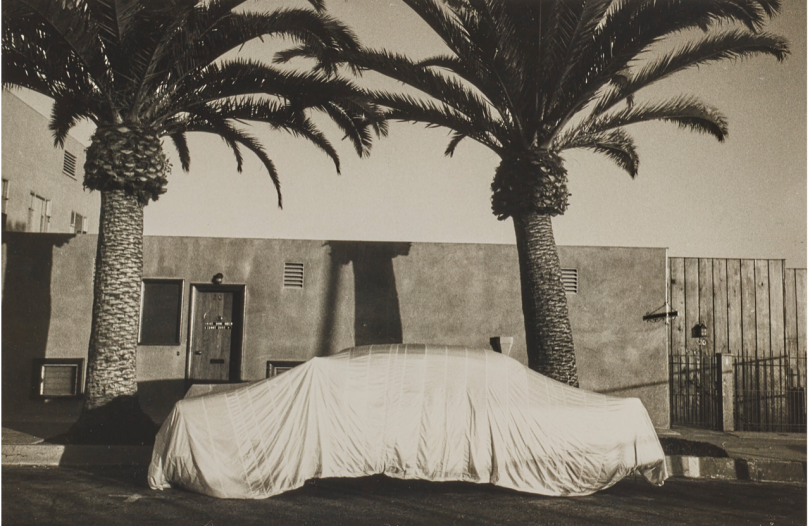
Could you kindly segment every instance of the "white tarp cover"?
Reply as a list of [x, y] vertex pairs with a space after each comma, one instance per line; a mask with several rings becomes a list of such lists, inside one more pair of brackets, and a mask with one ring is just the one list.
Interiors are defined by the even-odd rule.
[[638, 399], [609, 397], [570, 387], [537, 374], [513, 359], [488, 350], [411, 344], [356, 347], [332, 356], [313, 359], [281, 375], [228, 392], [179, 401], [157, 435], [148, 475], [151, 488], [162, 489], [173, 485], [220, 498], [265, 498], [302, 486], [308, 478], [357, 477], [382, 473], [395, 478], [486, 483], [542, 495], [586, 495], [611, 486], [637, 469], [652, 483], [660, 485], [667, 477], [664, 454], [646, 410]]

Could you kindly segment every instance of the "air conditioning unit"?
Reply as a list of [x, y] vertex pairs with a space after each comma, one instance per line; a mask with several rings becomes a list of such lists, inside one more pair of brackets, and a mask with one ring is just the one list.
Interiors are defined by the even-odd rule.
[[84, 359], [43, 359], [33, 359], [32, 382], [32, 390], [31, 397], [35, 399], [56, 399], [81, 397], [83, 390]]

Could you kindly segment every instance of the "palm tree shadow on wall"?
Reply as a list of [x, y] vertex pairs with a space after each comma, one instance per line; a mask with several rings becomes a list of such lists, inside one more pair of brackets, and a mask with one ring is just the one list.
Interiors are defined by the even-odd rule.
[[355, 301], [354, 324], [354, 342], [356, 346], [375, 344], [403, 343], [402, 326], [393, 260], [400, 256], [408, 256], [411, 247], [411, 243], [341, 241], [330, 241], [326, 244], [330, 249], [331, 265], [321, 337], [320, 349], [324, 351], [331, 349], [334, 343], [332, 339], [338, 298], [337, 293], [340, 268], [351, 263], [354, 277]]
[[[69, 243], [75, 234], [36, 234], [12, 232], [4, 232], [2, 241], [6, 252], [2, 297], [2, 407], [4, 418], [4, 426], [9, 425], [5, 420], [10, 419], [24, 411], [31, 392], [33, 359], [45, 357], [51, 321], [52, 300], [51, 281], [53, 269], [54, 249]], [[76, 401], [59, 401], [57, 411], [66, 410], [65, 403], [78, 407]], [[25, 428], [15, 430], [33, 433], [37, 430]], [[17, 426], [35, 425], [30, 423]]]

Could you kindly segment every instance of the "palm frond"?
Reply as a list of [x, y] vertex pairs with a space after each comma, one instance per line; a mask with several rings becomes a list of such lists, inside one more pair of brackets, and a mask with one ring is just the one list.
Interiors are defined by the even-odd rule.
[[596, 33], [597, 26], [602, 23], [612, 3], [612, 0], [595, 0], [586, 3], [577, 17], [576, 25], [572, 32], [564, 53], [556, 62], [568, 66], [555, 77], [558, 79], [555, 91], [559, 90], [562, 85], [566, 84], [571, 75], [572, 70], [582, 61]]
[[587, 149], [604, 155], [630, 174], [634, 179], [638, 172], [639, 160], [633, 140], [624, 130], [615, 129], [609, 131], [594, 133], [576, 133], [560, 136], [554, 145], [555, 149], [560, 151], [570, 149]]
[[177, 132], [169, 135], [178, 153], [183, 171], [188, 172], [190, 168], [190, 152], [185, 132]]
[[[698, 28], [707, 29], [718, 22], [740, 23], [754, 30], [762, 26], [771, 12], [775, 13], [778, 8], [778, 2], [770, 0], [708, 0], [696, 2], [679, 0], [659, 0], [652, 2], [637, 0], [630, 0], [611, 6], [604, 21], [598, 27], [582, 56], [587, 58], [576, 63], [557, 91], [558, 95], [551, 109], [556, 129], [565, 125], [566, 121], [593, 100], [597, 93], [644, 51], [667, 36], [676, 33]], [[768, 10], [762, 7], [764, 1], [768, 3]]]
[[479, 61], [472, 62], [464, 61], [457, 56], [449, 55], [437, 55], [420, 61], [415, 64], [427, 68], [438, 68], [443, 69], [459, 77], [478, 89], [481, 93], [485, 94], [494, 107], [502, 114], [508, 114], [514, 111], [508, 95], [499, 81], [483, 63]]
[[586, 132], [599, 132], [617, 128], [637, 123], [657, 120], [675, 123], [692, 131], [710, 134], [722, 142], [728, 134], [728, 126], [725, 117], [716, 109], [706, 105], [696, 98], [687, 96], [681, 96], [655, 104], [650, 103], [633, 105], [611, 114], [603, 114], [592, 119], [586, 121], [579, 127]]
[[336, 151], [324, 134], [318, 129], [312, 121], [301, 113], [297, 113], [295, 121], [288, 124], [281, 128], [293, 135], [304, 138], [308, 140], [322, 151], [333, 161], [337, 173], [341, 174], [340, 162], [339, 157]]
[[479, 93], [453, 78], [442, 75], [428, 68], [420, 66], [403, 55], [391, 53], [385, 50], [379, 51], [366, 50], [353, 55], [353, 61], [359, 67], [372, 70], [399, 81], [443, 102], [458, 112], [466, 115], [469, 119], [474, 121], [491, 133], [496, 133], [493, 123], [497, 119], [498, 107]]
[[[65, 43], [64, 47], [77, 57], [99, 83], [106, 84], [110, 81], [97, 25], [91, 17], [86, 4], [81, 2], [55, 2], [48, 0], [4, 0], [3, 5], [3, 36], [4, 48], [23, 45], [17, 37], [25, 33], [30, 35], [32, 29], [57, 37]], [[60, 53], [60, 49], [54, 49], [54, 53]]]
[[[348, 139], [353, 145], [358, 156], [364, 157], [369, 155], [372, 142], [372, 135], [369, 129], [369, 122], [365, 117], [363, 112], [357, 112], [350, 101], [346, 101], [346, 104], [340, 104], [338, 100], [320, 107], [344, 133], [344, 139]], [[380, 131], [377, 127], [377, 137], [380, 137]]]
[[[208, 17], [205, 11], [198, 12], [184, 31], [189, 35], [185, 41], [179, 41], [180, 46], [168, 54], [171, 60], [185, 58], [187, 63], [176, 64], [176, 73], [180, 78], [188, 71], [192, 71], [212, 62], [226, 53], [241, 46], [255, 38], [281, 36], [306, 44], [310, 50], [318, 50], [319, 58], [324, 61], [336, 54], [337, 50], [351, 51], [359, 48], [356, 35], [343, 23], [331, 17], [304, 9], [282, 9], [268, 13], [230, 13], [215, 19]], [[188, 45], [192, 46], [193, 53], [186, 49]]]
[[445, 151], [445, 155], [449, 157], [453, 156], [457, 147], [463, 139], [464, 139], [468, 136], [457, 132], [453, 132], [451, 139]]
[[598, 113], [602, 112], [641, 89], [668, 76], [691, 67], [723, 60], [733, 60], [759, 54], [768, 54], [781, 61], [789, 54], [787, 41], [783, 38], [769, 33], [753, 33], [738, 29], [707, 35], [697, 41], [687, 43], [676, 49], [646, 64], [639, 70], [619, 85], [613, 83], [597, 104], [595, 111]]
[[459, 23], [458, 19], [453, 16], [435, 0], [403, 0], [416, 14], [422, 18], [456, 55], [466, 61], [473, 59], [476, 55], [476, 49], [470, 40], [470, 36], [467, 29]]
[[503, 153], [502, 143], [509, 143], [508, 135], [509, 131], [498, 127], [496, 123], [491, 124], [496, 129], [494, 133], [479, 126], [467, 116], [451, 107], [440, 102], [420, 100], [408, 95], [374, 91], [372, 95], [378, 104], [389, 109], [386, 113], [387, 119], [408, 122], [422, 123], [429, 126], [444, 127], [465, 135], [477, 141], [498, 153]]
[[[210, 119], [199, 115], [192, 115], [179, 119], [175, 119], [169, 123], [166, 132], [175, 142], [182, 159], [184, 154], [182, 148], [186, 148], [184, 134], [191, 132], [198, 132], [209, 133], [220, 136], [232, 150], [237, 161], [237, 170], [241, 173], [243, 160], [238, 145], [244, 146], [260, 159], [271, 178], [277, 193], [279, 209], [282, 207], [282, 199], [278, 174], [274, 164], [267, 155], [265, 150], [257, 140], [218, 116], [215, 108], [211, 108]], [[178, 142], [175, 137], [184, 136]]]
[[350, 81], [339, 77], [330, 78], [321, 74], [281, 71], [256, 61], [238, 59], [220, 64], [214, 63], [188, 78], [177, 87], [172, 106], [174, 112], [185, 111], [186, 108], [223, 98], [262, 94], [277, 97], [281, 97], [302, 108], [322, 104], [337, 98], [366, 98], [365, 93]]
[[47, 77], [42, 73], [39, 65], [27, 60], [23, 57], [19, 57], [14, 51], [4, 49], [2, 55], [2, 81], [4, 89], [9, 89], [17, 87], [25, 88], [44, 95], [53, 97], [54, 88], [48, 81]]
[[135, 24], [138, 15], [145, 7], [143, 2], [139, 0], [118, 0], [114, 1], [104, 0], [87, 0], [88, 8], [92, 13], [99, 32], [99, 36], [104, 43], [108, 54], [110, 49], [121, 48], [124, 41], [129, 37], [129, 33]]
[[538, 2], [541, 11], [540, 16], [540, 29], [539, 42], [541, 57], [535, 72], [537, 79], [536, 107], [534, 113], [529, 118], [537, 122], [543, 120], [547, 105], [554, 90], [553, 88], [563, 69], [566, 65], [565, 56], [573, 41], [584, 6], [583, 0], [574, 0], [546, 3]]
[[68, 92], [54, 97], [49, 124], [49, 129], [54, 133], [54, 146], [64, 147], [64, 143], [70, 130], [81, 120], [85, 118], [98, 122], [90, 111], [91, 104], [86, 104], [82, 96], [73, 92]]

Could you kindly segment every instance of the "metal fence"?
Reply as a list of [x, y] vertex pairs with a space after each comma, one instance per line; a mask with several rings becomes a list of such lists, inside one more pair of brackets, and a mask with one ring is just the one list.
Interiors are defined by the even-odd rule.
[[802, 357], [781, 356], [772, 358], [762, 359], [737, 358], [734, 368], [736, 390], [735, 397], [735, 429], [743, 431], [797, 432], [806, 432], [807, 418], [805, 374], [806, 368], [806, 359]]
[[720, 416], [720, 394], [718, 390], [718, 373], [716, 360], [714, 356], [704, 356], [697, 353], [687, 355], [671, 355], [670, 360], [670, 384], [672, 425], [679, 425], [712, 429], [719, 429], [722, 424]]
[[[806, 432], [807, 427], [806, 378], [806, 358], [792, 356], [781, 356], [770, 358], [735, 358], [733, 369], [735, 384], [734, 397], [734, 425], [736, 430], [745, 431], [790, 432]], [[690, 354], [670, 356], [670, 383], [672, 424], [718, 430], [722, 429], [722, 419], [721, 406], [722, 396], [717, 357], [713, 355]]]

